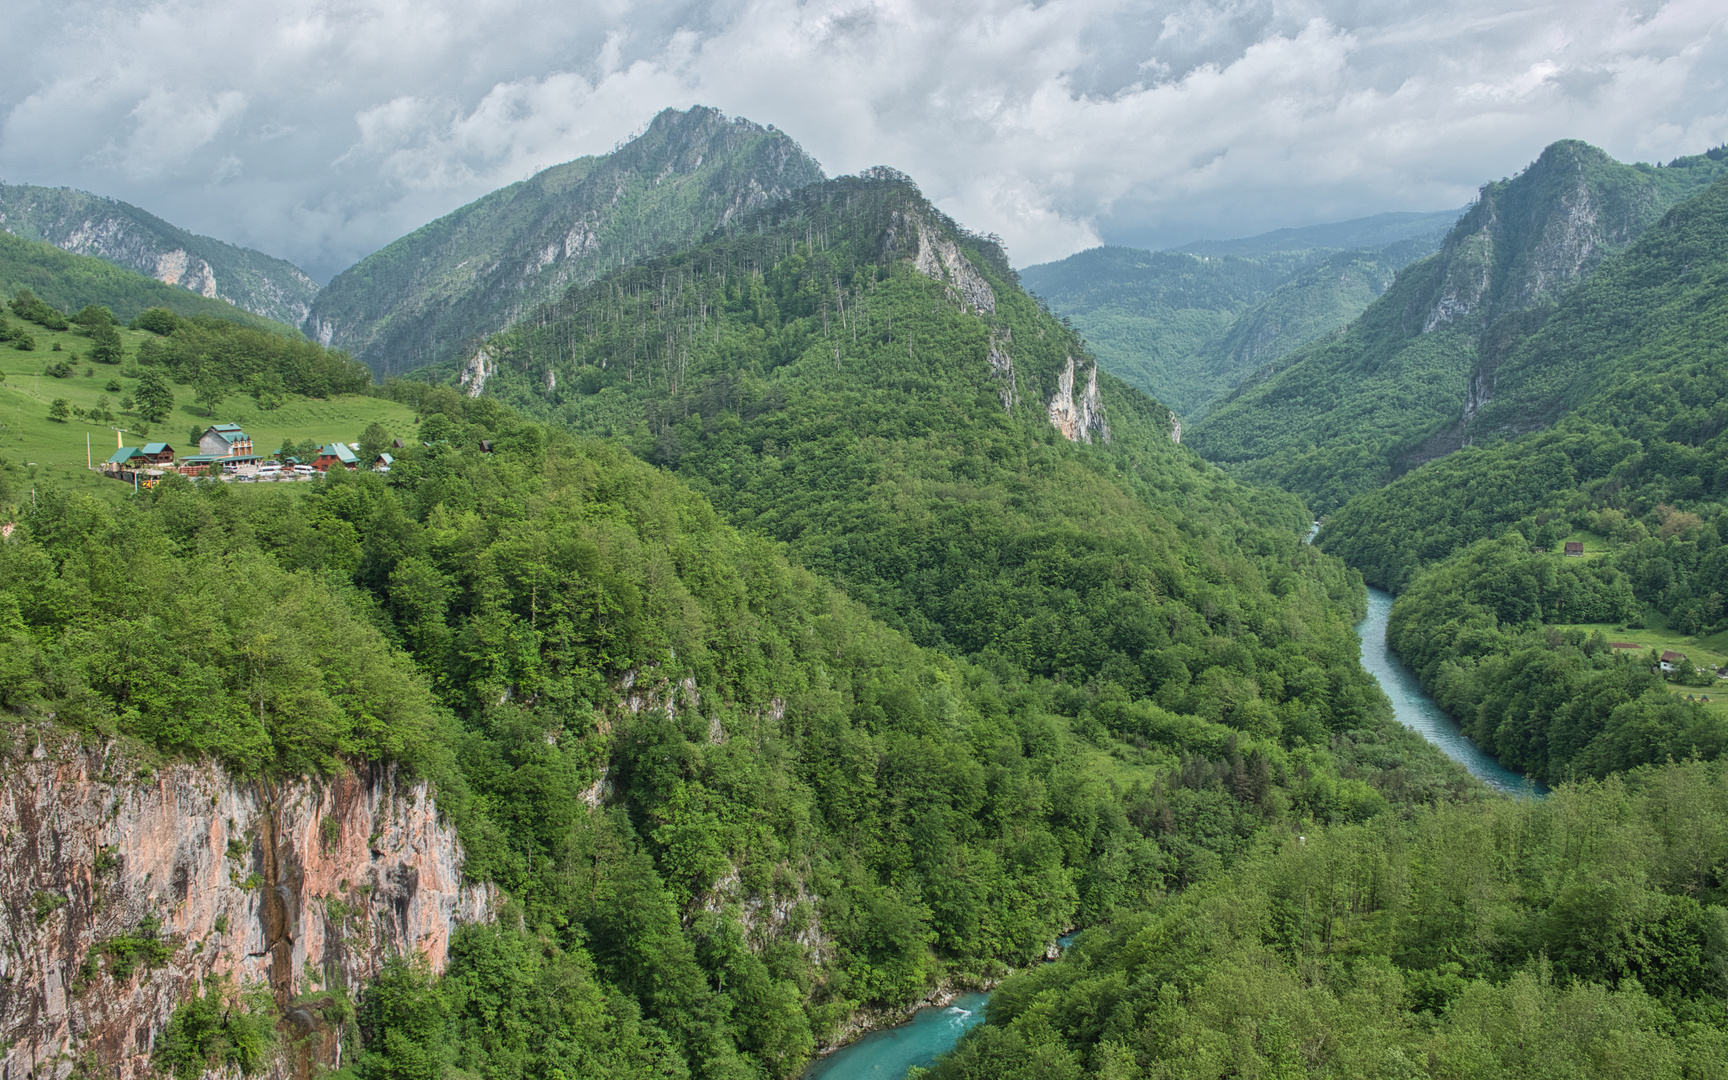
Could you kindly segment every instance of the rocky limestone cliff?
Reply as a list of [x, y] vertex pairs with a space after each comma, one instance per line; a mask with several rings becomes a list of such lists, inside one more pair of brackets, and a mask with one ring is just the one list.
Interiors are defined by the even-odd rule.
[[[75, 1062], [96, 1063], [104, 1076], [135, 1080], [150, 1076], [149, 1053], [176, 1005], [218, 975], [240, 986], [267, 985], [282, 1015], [280, 1050], [269, 1076], [302, 1078], [341, 1061], [343, 1006], [392, 954], [420, 953], [436, 971], [444, 966], [450, 935], [458, 923], [486, 919], [496, 899], [491, 887], [462, 884], [462, 854], [452, 828], [440, 821], [425, 783], [409, 783], [390, 766], [318, 780], [237, 783], [214, 764], [175, 764], [154, 773], [113, 748], [83, 748], [70, 741], [0, 758], [0, 1034], [2, 1080], [66, 1078]], [[117, 978], [115, 943], [155, 937], [162, 960]]]
[[496, 359], [487, 346], [482, 345], [463, 367], [459, 377], [459, 384], [470, 398], [477, 398], [481, 396], [487, 381], [496, 371]]
[[1017, 376], [1012, 359], [1006, 349], [1011, 333], [1004, 328], [1003, 338], [999, 340], [995, 335], [990, 338], [987, 354], [987, 360], [998, 383], [998, 397], [1006, 411], [1011, 411], [1018, 400]]
[[1076, 361], [1070, 355], [1058, 377], [1058, 389], [1048, 405], [1048, 415], [1051, 423], [1070, 441], [1091, 443], [1095, 435], [1102, 442], [1108, 442], [1110, 438], [1097, 378], [1097, 366], [1094, 362], [1087, 370], [1086, 385], [1079, 395], [1075, 395]]
[[1444, 242], [1431, 286], [1417, 293], [1405, 314], [1406, 325], [1420, 325], [1422, 334], [1465, 323], [1485, 325], [1487, 321], [1552, 303], [1566, 290], [1589, 274], [1608, 254], [1626, 247], [1668, 206], [1674, 196], [1661, 191], [1652, 175], [1614, 161], [1599, 149], [1573, 140], [1551, 144], [1529, 168], [1516, 177], [1483, 186], [1477, 202], [1462, 216]]
[[996, 299], [993, 289], [953, 242], [916, 212], [906, 211], [895, 214], [897, 226], [916, 236], [917, 248], [913, 258], [915, 268], [924, 275], [947, 285], [951, 296], [975, 312], [995, 313]]

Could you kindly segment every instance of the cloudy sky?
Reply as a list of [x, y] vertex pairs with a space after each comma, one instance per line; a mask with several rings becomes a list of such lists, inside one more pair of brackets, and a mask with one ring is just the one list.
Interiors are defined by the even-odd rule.
[[284, 256], [322, 280], [403, 233], [490, 190], [572, 157], [609, 150], [664, 107], [703, 103], [788, 131], [834, 175], [886, 163], [912, 174], [935, 201], [970, 228], [1001, 233], [1021, 266], [1105, 242], [1158, 246], [1397, 210], [1462, 206], [1480, 183], [1515, 172], [1555, 138], [1583, 137], [1623, 159], [1665, 160], [1728, 142], [1728, 4], [1720, 0], [1232, 0], [1199, 4], [1158, 0], [735, 0], [647, 3], [622, 0], [11, 0], [0, 36], [0, 180], [73, 186], [133, 202], [187, 228]]

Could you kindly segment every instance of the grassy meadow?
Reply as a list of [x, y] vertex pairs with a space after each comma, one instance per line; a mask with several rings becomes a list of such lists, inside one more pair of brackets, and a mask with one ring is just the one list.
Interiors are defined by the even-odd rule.
[[[148, 332], [120, 330], [128, 359], [118, 366], [90, 362], [91, 339], [75, 330], [56, 332], [28, 323], [36, 348], [22, 352], [7, 341], [0, 348], [0, 457], [27, 467], [34, 478], [91, 487], [94, 492], [119, 498], [127, 488], [86, 469], [87, 459], [96, 465], [107, 459], [118, 444], [116, 428], [124, 429], [125, 446], [165, 440], [182, 453], [190, 452], [190, 432], [218, 422], [238, 422], [253, 438], [258, 453], [270, 453], [285, 441], [352, 442], [374, 420], [398, 435], [412, 431], [416, 420], [408, 406], [359, 394], [320, 399], [289, 395], [281, 408], [261, 411], [251, 397], [236, 392], [221, 403], [213, 416], [195, 402], [191, 386], [171, 384], [177, 400], [171, 417], [157, 424], [147, 424], [135, 413], [121, 410], [122, 399], [135, 393], [139, 381], [122, 373], [136, 368], [132, 357]], [[104, 399], [116, 419], [112, 424], [87, 422], [75, 415], [64, 422], [49, 418], [49, 408], [58, 397], [77, 409], [94, 410]], [[74, 375], [62, 379], [48, 375], [45, 369], [63, 359], [73, 363]]]

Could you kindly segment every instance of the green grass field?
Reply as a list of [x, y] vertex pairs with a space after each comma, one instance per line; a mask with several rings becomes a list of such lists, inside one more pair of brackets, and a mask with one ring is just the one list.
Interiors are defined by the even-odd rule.
[[1565, 537], [1551, 549], [1553, 553], [1564, 557], [1565, 543], [1570, 542], [1581, 542], [1583, 546], [1584, 558], [1595, 558], [1607, 553], [1614, 545], [1605, 537], [1591, 532], [1577, 531]]
[[[27, 468], [32, 478], [89, 487], [93, 493], [119, 498], [130, 489], [86, 469], [86, 446], [91, 463], [101, 464], [118, 446], [115, 428], [125, 428], [125, 446], [165, 440], [180, 453], [195, 452], [187, 439], [192, 429], [219, 422], [239, 423], [252, 437], [258, 453], [274, 452], [285, 441], [352, 442], [375, 420], [397, 435], [410, 434], [416, 425], [411, 409], [395, 402], [356, 394], [324, 400], [291, 396], [281, 408], [261, 412], [251, 397], [237, 393], [219, 405], [213, 418], [194, 402], [191, 386], [173, 386], [177, 402], [171, 418], [153, 426], [121, 410], [121, 398], [134, 393], [138, 382], [120, 374], [148, 332], [120, 331], [129, 359], [124, 365], [92, 364], [88, 359], [91, 341], [76, 331], [55, 332], [22, 323], [36, 341], [34, 351], [18, 351], [9, 341], [0, 347], [0, 457]], [[64, 423], [48, 418], [50, 404], [57, 397], [90, 411], [105, 397], [116, 419], [112, 425], [91, 423], [74, 417]], [[48, 365], [76, 354], [75, 375], [59, 379], [44, 373]], [[107, 389], [112, 380], [120, 389]]]
[[[1652, 623], [1649, 628], [1638, 630], [1621, 629], [1615, 624], [1559, 624], [1559, 629], [1575, 629], [1587, 632], [1602, 631], [1611, 642], [1626, 642], [1638, 645], [1642, 656], [1644, 650], [1654, 649], [1658, 652], [1673, 651], [1684, 653], [1694, 665], [1718, 668], [1728, 665], [1728, 631], [1702, 638], [1691, 637]], [[1708, 695], [1711, 699], [1705, 706], [1712, 711], [1728, 714], [1728, 682], [1720, 682], [1718, 686], [1701, 688], [1672, 685], [1676, 697]]]

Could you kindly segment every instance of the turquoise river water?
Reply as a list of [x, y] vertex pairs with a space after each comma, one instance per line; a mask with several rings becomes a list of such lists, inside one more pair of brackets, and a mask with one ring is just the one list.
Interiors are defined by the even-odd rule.
[[[1463, 735], [1456, 722], [1423, 692], [1415, 675], [1391, 652], [1386, 639], [1392, 597], [1386, 591], [1370, 588], [1367, 617], [1355, 627], [1362, 642], [1362, 662], [1392, 701], [1396, 719], [1417, 731], [1489, 786], [1511, 795], [1542, 795], [1547, 789], [1502, 766]], [[967, 993], [945, 1006], [920, 1009], [908, 1023], [875, 1032], [814, 1062], [805, 1073], [805, 1080], [902, 1080], [910, 1067], [930, 1067], [938, 1056], [952, 1048], [967, 1029], [983, 1021], [987, 993]], [[1066, 947], [1073, 934], [1059, 941]]]
[[1387, 643], [1387, 626], [1393, 598], [1384, 590], [1369, 588], [1368, 616], [1355, 627], [1362, 642], [1362, 663], [1377, 679], [1393, 705], [1396, 719], [1415, 730], [1488, 785], [1504, 793], [1516, 795], [1544, 795], [1548, 789], [1501, 765], [1464, 735], [1456, 722], [1424, 693], [1415, 674], [1392, 652]]

